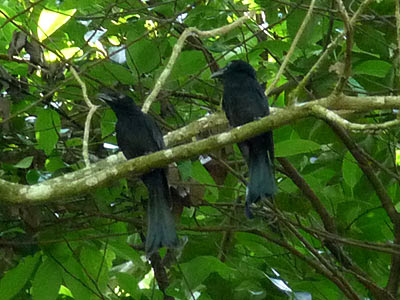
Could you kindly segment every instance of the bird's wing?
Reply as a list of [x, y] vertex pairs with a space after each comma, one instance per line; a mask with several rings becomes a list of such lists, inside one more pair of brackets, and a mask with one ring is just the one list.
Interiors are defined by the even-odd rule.
[[265, 109], [266, 115], [269, 115], [270, 111], [269, 110], [268, 98], [266, 96], [264, 92], [264, 89], [257, 83], [256, 91], [255, 92], [257, 96], [257, 100], [258, 98], [260, 102], [261, 100], [261, 103], [264, 109]]
[[163, 139], [163, 135], [159, 127], [156, 122], [152, 119], [152, 117], [146, 114], [144, 114], [144, 121], [154, 143], [154, 148], [156, 148], [152, 151], [157, 151], [161, 150], [165, 148], [164, 140]]

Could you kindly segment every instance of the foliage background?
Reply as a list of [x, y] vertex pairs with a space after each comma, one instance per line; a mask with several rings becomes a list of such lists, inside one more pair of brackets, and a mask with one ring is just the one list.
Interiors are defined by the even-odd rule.
[[[397, 127], [350, 132], [337, 123], [308, 117], [275, 129], [277, 178], [279, 189], [275, 202], [278, 210], [272, 214], [266, 203], [261, 204], [254, 220], [244, 219], [243, 204], [247, 168], [236, 146], [228, 146], [170, 166], [169, 178], [172, 188], [177, 225], [183, 246], [175, 251], [162, 251], [148, 262], [144, 259], [143, 244], [147, 190], [135, 176], [119, 180], [86, 193], [31, 206], [3, 197], [0, 213], [0, 294], [3, 299], [360, 299], [396, 299], [400, 280], [399, 182], [396, 154], [399, 131]], [[257, 10], [256, 17], [228, 33], [210, 38], [189, 37], [150, 111], [165, 133], [172, 132], [220, 110], [221, 86], [209, 78], [211, 73], [233, 59], [247, 60], [257, 71], [258, 80], [269, 88], [286, 56], [290, 53], [288, 63], [269, 97], [270, 105], [279, 108], [341, 94], [358, 97], [397, 95], [400, 87], [399, 75], [400, 13], [396, 0], [374, 1], [316, 1], [312, 15], [293, 53], [289, 50], [310, 6], [309, 1], [256, 0], [252, 1], [117, 1], [95, 0], [68, 1], [40, 0], [35, 2], [13, 0], [0, 3], [0, 87], [3, 95], [0, 101], [0, 184], [4, 186], [13, 183], [32, 185], [85, 168], [82, 151], [85, 123], [89, 109], [82, 96], [83, 87], [94, 104], [98, 104], [95, 95], [103, 87], [114, 87], [132, 96], [141, 106], [166, 65], [179, 36], [188, 27], [209, 30], [231, 23], [250, 10]], [[114, 133], [115, 115], [107, 107], [101, 107], [93, 114], [88, 145], [90, 161], [97, 162], [117, 151], [104, 144], [116, 144]], [[347, 120], [373, 126], [396, 118], [396, 110], [359, 107], [345, 113]], [[200, 130], [199, 139], [227, 130], [226, 121]], [[282, 235], [269, 225], [271, 213], [278, 221]], [[305, 85], [293, 90], [311, 69], [313, 73]], [[78, 83], [69, 66], [76, 70], [84, 84]], [[360, 14], [354, 23], [348, 21], [361, 6]], [[316, 71], [312, 67], [326, 54]]]

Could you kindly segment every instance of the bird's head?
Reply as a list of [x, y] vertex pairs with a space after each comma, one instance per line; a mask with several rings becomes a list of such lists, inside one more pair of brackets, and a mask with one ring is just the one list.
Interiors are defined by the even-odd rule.
[[132, 98], [129, 97], [121, 93], [116, 92], [108, 89], [103, 89], [102, 92], [97, 94], [97, 98], [102, 101], [108, 104], [114, 111], [119, 110], [131, 110], [132, 108], [136, 108], [136, 105]]
[[222, 79], [227, 78], [231, 76], [236, 76], [241, 74], [246, 75], [255, 79], [256, 77], [256, 73], [253, 67], [249, 64], [248, 63], [241, 60], [234, 60], [230, 62], [225, 66], [226, 67], [220, 69], [211, 75], [211, 78], [220, 78]]

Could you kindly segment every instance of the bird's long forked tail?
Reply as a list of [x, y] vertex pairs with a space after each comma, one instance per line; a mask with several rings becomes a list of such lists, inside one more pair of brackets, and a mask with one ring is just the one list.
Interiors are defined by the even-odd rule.
[[149, 195], [149, 199], [147, 211], [148, 227], [146, 238], [145, 249], [147, 257], [149, 257], [160, 248], [164, 246], [170, 248], [174, 248], [178, 247], [179, 243], [176, 232], [174, 220], [169, 206], [170, 198], [169, 189], [164, 169], [156, 169], [150, 173], [143, 175], [142, 179], [148, 189]]
[[246, 191], [246, 215], [249, 219], [254, 217], [250, 209], [251, 204], [255, 203], [264, 197], [268, 198], [272, 197], [276, 193], [277, 189], [274, 176], [273, 165], [268, 156], [267, 150], [263, 151], [253, 151], [250, 147], [249, 156], [249, 182]]

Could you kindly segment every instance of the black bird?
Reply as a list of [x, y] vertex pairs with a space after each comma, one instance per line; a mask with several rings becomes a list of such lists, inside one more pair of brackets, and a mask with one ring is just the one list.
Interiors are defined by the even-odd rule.
[[[165, 148], [163, 137], [160, 129], [152, 118], [139, 109], [131, 98], [122, 94], [111, 91], [98, 94], [98, 98], [104, 101], [110, 106], [117, 116], [116, 131], [116, 136], [118, 145], [127, 159], [131, 159], [143, 155], [161, 150]], [[148, 224], [148, 229], [146, 238], [145, 249], [148, 258], [159, 249], [164, 246], [172, 248], [177, 247], [179, 243], [176, 233], [174, 221], [170, 208], [171, 201], [169, 188], [165, 169], [155, 169], [141, 177], [149, 192], [149, 199], [147, 212]]]
[[[245, 62], [240, 60], [233, 60], [225, 67], [212, 74], [212, 78], [222, 78], [224, 89], [222, 107], [231, 126], [236, 127], [263, 117], [270, 114], [267, 98], [264, 93], [264, 90], [256, 80], [256, 73], [252, 66]], [[274, 169], [273, 165], [274, 155], [274, 147], [272, 130], [238, 144], [239, 147], [249, 167], [249, 182], [246, 191], [246, 215], [250, 218], [254, 217], [249, 206], [264, 197], [272, 197], [275, 193], [277, 189], [274, 177]]]

